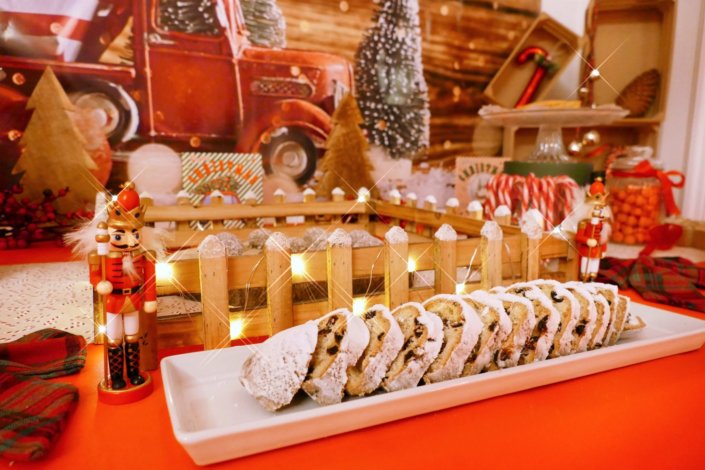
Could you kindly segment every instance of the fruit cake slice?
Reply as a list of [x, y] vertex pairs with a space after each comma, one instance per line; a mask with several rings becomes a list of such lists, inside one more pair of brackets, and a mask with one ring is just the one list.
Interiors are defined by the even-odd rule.
[[580, 306], [575, 296], [560, 283], [554, 280], [548, 280], [540, 279], [528, 282], [515, 284], [508, 289], [519, 288], [526, 286], [536, 286], [548, 297], [560, 314], [561, 318], [559, 324], [549, 355], [552, 358], [567, 355], [572, 353], [572, 347], [574, 339], [574, 330], [580, 315]]
[[289, 404], [300, 388], [305, 378], [316, 345], [318, 328], [315, 321], [308, 322], [282, 331], [274, 335], [262, 343], [254, 346], [254, 353], [247, 358], [243, 365], [240, 378], [241, 383], [245, 389], [249, 393], [267, 410], [274, 411]]
[[611, 335], [607, 340], [607, 345], [614, 345], [619, 339], [624, 329], [629, 316], [630, 300], [627, 296], [619, 295], [617, 297], [617, 314], [615, 327]]
[[[506, 289], [505, 292], [512, 294], [523, 296], [532, 302], [537, 321], [533, 331], [526, 343], [520, 357], [519, 364], [524, 364], [544, 360], [548, 357], [550, 351], [553, 346], [555, 337], [561, 321], [561, 315], [555, 307], [549, 297], [545, 295], [541, 289], [534, 285], [527, 285], [520, 287], [515, 286]], [[494, 288], [492, 292], [501, 292], [501, 288]]]
[[391, 363], [397, 356], [402, 347], [404, 339], [401, 329], [387, 307], [377, 304], [368, 310], [361, 316], [369, 332], [370, 337], [368, 345], [355, 365], [348, 369], [348, 380], [345, 388], [347, 393], [354, 396], [359, 396], [371, 393], [379, 387]]
[[618, 301], [618, 287], [614, 285], [609, 284], [592, 282], [591, 284], [604, 296], [608, 303], [610, 308], [610, 319], [604, 339], [602, 343], [603, 348], [614, 343], [610, 343], [610, 339], [613, 339], [618, 328], [619, 321], [618, 316], [619, 316]]
[[511, 331], [512, 324], [500, 301], [485, 291], [477, 290], [463, 297], [479, 314], [483, 324], [479, 339], [476, 345], [464, 366], [462, 374], [464, 376], [477, 374], [487, 370], [495, 355]]
[[302, 385], [303, 390], [320, 405], [336, 404], [342, 400], [344, 388], [347, 382], [347, 370], [356, 363], [369, 343], [369, 332], [363, 320], [346, 309], [338, 309], [320, 318], [317, 323], [317, 342], [306, 378]]
[[611, 318], [611, 310], [609, 302], [596, 286], [592, 283], [584, 283], [574, 281], [566, 283], [567, 286], [579, 286], [591, 294], [596, 308], [597, 316], [595, 328], [588, 344], [588, 351], [602, 347], [606, 337]]
[[426, 310], [439, 316], [443, 322], [444, 340], [438, 356], [423, 377], [425, 383], [432, 383], [459, 377], [463, 370], [464, 365], [478, 341], [483, 324], [475, 309], [457, 295], [439, 294], [427, 300], [423, 305]]
[[518, 295], [503, 293], [492, 294], [501, 302], [507, 315], [509, 316], [512, 326], [510, 333], [501, 345], [499, 350], [495, 354], [490, 369], [504, 368], [516, 366], [519, 362], [523, 350], [526, 343], [530, 338], [536, 324], [536, 316], [534, 312], [533, 304], [530, 300]]
[[393, 311], [392, 315], [400, 327], [404, 340], [401, 350], [397, 356], [392, 362], [382, 383], [383, 388], [387, 391], [395, 391], [415, 387], [420, 381], [423, 375], [431, 364], [437, 357], [443, 343], [443, 324], [439, 316], [426, 311], [420, 303], [414, 302], [409, 302], [398, 307]]
[[586, 288], [579, 283], [563, 285], [575, 296], [580, 306], [580, 316], [574, 330], [574, 336], [572, 348], [572, 352], [583, 352], [587, 350], [594, 331], [596, 327], [598, 318], [597, 309], [593, 296]]

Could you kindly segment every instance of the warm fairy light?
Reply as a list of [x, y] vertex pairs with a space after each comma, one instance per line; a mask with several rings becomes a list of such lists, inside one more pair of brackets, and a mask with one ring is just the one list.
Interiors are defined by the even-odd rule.
[[358, 192], [357, 202], [363, 203], [368, 201], [369, 199], [370, 193], [368, 189], [364, 187], [361, 187]]
[[171, 280], [173, 276], [173, 268], [171, 264], [167, 262], [158, 262], [155, 267], [156, 273], [157, 282], [162, 283], [167, 282]]
[[104, 334], [106, 333], [107, 329], [106, 325], [99, 325], [98, 329], [98, 333], [100, 334]]
[[597, 79], [601, 77], [601, 73], [600, 73], [599, 69], [595, 68], [590, 73], [589, 77], [592, 79]]
[[415, 259], [409, 257], [407, 266], [408, 272], [412, 273], [416, 271], [416, 263]]
[[291, 254], [291, 266], [292, 274], [296, 276], [302, 276], [306, 274], [306, 269], [305, 262], [301, 254]]
[[243, 336], [244, 326], [244, 319], [235, 319], [230, 321], [230, 336], [231, 340], [238, 339]]
[[457, 285], [456, 283], [456, 287], [455, 291], [456, 295], [461, 295], [464, 293], [465, 289], [465, 284], [463, 283], [458, 283]]
[[367, 303], [367, 300], [364, 298], [354, 298], [356, 299], [353, 299], [352, 313], [358, 316], [362, 315], [365, 311]]

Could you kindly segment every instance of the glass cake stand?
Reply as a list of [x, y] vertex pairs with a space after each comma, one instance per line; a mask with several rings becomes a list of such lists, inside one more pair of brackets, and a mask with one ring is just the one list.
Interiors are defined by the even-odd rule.
[[509, 109], [494, 105], [488, 105], [481, 108], [478, 113], [484, 120], [493, 125], [509, 127], [539, 127], [536, 144], [533, 152], [528, 159], [533, 162], [569, 162], [573, 161], [567, 154], [563, 141], [562, 132], [562, 127], [588, 127], [609, 124], [628, 115], [628, 110], [615, 105], [604, 105], [593, 108], [537, 108]]

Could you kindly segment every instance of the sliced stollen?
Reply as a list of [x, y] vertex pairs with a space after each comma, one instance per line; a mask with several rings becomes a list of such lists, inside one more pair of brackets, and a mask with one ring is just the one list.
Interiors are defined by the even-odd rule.
[[612, 333], [607, 340], [607, 345], [614, 345], [620, 338], [625, 328], [626, 323], [629, 316], [630, 300], [627, 296], [619, 295], [617, 297], [617, 310], [616, 323]]
[[348, 368], [356, 364], [369, 342], [369, 332], [363, 320], [346, 309], [338, 309], [317, 320], [317, 341], [306, 378], [303, 383], [301, 388], [320, 405], [325, 405], [338, 403], [342, 400], [344, 388], [348, 379], [347, 372]]
[[[505, 292], [522, 296], [526, 298], [532, 302], [537, 321], [533, 331], [526, 343], [520, 357], [519, 364], [523, 364], [545, 360], [548, 356], [553, 344], [561, 319], [561, 315], [555, 307], [549, 297], [540, 289], [534, 285], [528, 285], [520, 287], [514, 287], [506, 288]], [[502, 292], [503, 288], [497, 287], [490, 292]]]
[[240, 381], [244, 388], [267, 410], [274, 411], [289, 404], [300, 388], [306, 376], [309, 365], [316, 346], [318, 329], [316, 321], [310, 321], [303, 324], [281, 331], [260, 344], [254, 346], [255, 352], [246, 359], [243, 365], [240, 377]]
[[567, 355], [573, 353], [574, 331], [580, 316], [580, 305], [575, 296], [558, 281], [552, 280], [539, 279], [524, 283], [518, 283], [511, 286], [509, 288], [531, 285], [537, 286], [551, 301], [560, 314], [561, 318], [549, 355], [552, 358]]
[[610, 284], [591, 282], [590, 284], [594, 286], [597, 290], [600, 293], [605, 297], [610, 307], [610, 319], [604, 339], [602, 343], [603, 347], [612, 344], [609, 339], [613, 338], [618, 328], [619, 319], [618, 318], [619, 313], [618, 304], [618, 287]]
[[377, 304], [370, 308], [361, 316], [369, 332], [369, 342], [362, 355], [355, 365], [348, 369], [348, 379], [345, 389], [348, 394], [355, 396], [359, 396], [371, 393], [379, 387], [391, 363], [398, 355], [404, 342], [404, 337], [399, 325], [386, 306]]
[[423, 307], [429, 312], [437, 314], [443, 322], [444, 340], [438, 356], [428, 369], [423, 378], [425, 383], [433, 383], [459, 377], [463, 370], [465, 363], [478, 341], [483, 324], [475, 309], [457, 295], [439, 294], [429, 299], [423, 303]]
[[524, 297], [518, 295], [505, 293], [492, 294], [501, 302], [511, 322], [512, 326], [510, 333], [501, 345], [499, 350], [495, 354], [490, 369], [513, 367], [518, 365], [520, 359], [526, 343], [529, 340], [537, 322], [532, 302]]
[[611, 308], [609, 303], [605, 297], [597, 287], [592, 283], [584, 283], [572, 281], [565, 284], [569, 287], [578, 286], [590, 293], [595, 304], [597, 315], [596, 324], [588, 344], [588, 351], [602, 347], [606, 337], [611, 318]]
[[485, 291], [478, 290], [462, 297], [467, 302], [478, 312], [483, 325], [481, 333], [476, 345], [464, 366], [462, 374], [464, 376], [477, 374], [487, 370], [495, 355], [511, 331], [512, 325], [502, 303], [492, 295]]
[[410, 302], [397, 307], [392, 313], [400, 328], [403, 335], [404, 341], [400, 352], [392, 362], [382, 383], [382, 387], [388, 392], [415, 387], [420, 381], [423, 375], [431, 364], [437, 358], [443, 343], [443, 324], [439, 316], [426, 311], [420, 303]]
[[580, 283], [573, 284], [563, 284], [576, 298], [580, 306], [580, 316], [574, 330], [572, 352], [583, 352], [588, 350], [589, 344], [597, 324], [597, 308], [592, 294]]

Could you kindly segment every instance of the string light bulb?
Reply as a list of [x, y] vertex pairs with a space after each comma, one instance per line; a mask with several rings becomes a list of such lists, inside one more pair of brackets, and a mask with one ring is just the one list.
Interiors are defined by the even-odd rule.
[[173, 277], [173, 267], [170, 263], [166, 262], [157, 262], [155, 268], [157, 282], [162, 283], [170, 281]]
[[304, 276], [306, 273], [306, 269], [305, 262], [303, 258], [302, 254], [291, 254], [291, 268], [293, 276]]
[[455, 294], [457, 295], [461, 295], [464, 294], [465, 288], [465, 283], [460, 283], [456, 284]]
[[244, 328], [244, 319], [235, 319], [230, 321], [230, 336], [231, 340], [238, 339], [243, 336]]
[[408, 259], [407, 268], [408, 272], [411, 273], [415, 272], [417, 268], [416, 261], [415, 259], [411, 258]]
[[365, 311], [367, 303], [367, 300], [364, 298], [355, 298], [354, 300], [353, 298], [352, 312], [354, 315], [361, 316]]

